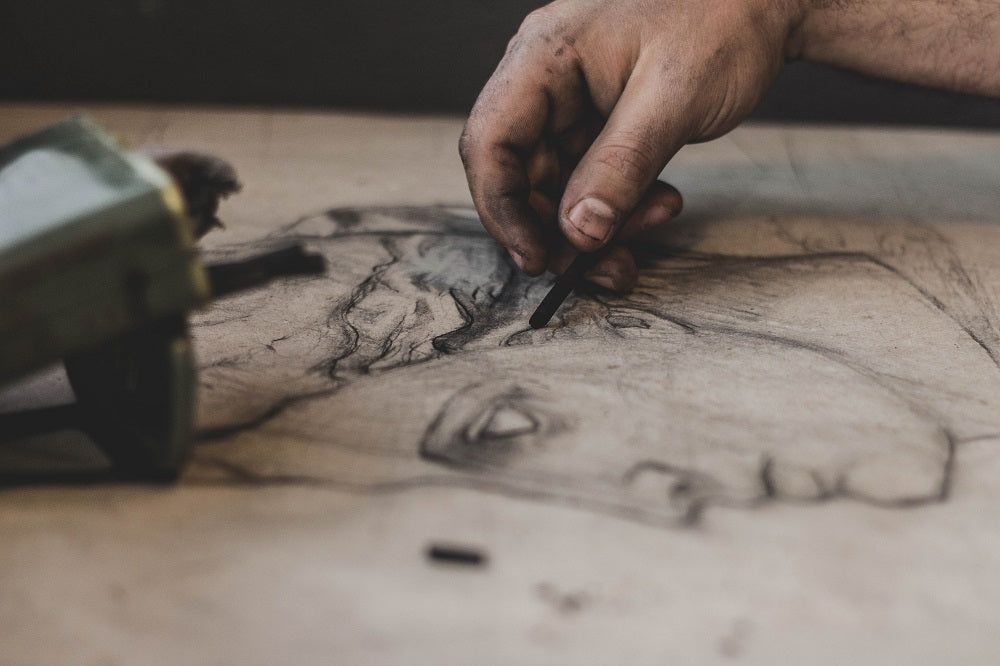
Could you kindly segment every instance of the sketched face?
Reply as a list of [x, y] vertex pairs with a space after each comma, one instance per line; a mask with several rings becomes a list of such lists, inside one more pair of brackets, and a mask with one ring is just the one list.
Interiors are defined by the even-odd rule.
[[[274, 336], [309, 358], [296, 358], [311, 379], [290, 381], [301, 392], [278, 396], [286, 407], [259, 430], [205, 452], [262, 473], [297, 473], [389, 484], [438, 474], [438, 481], [521, 493], [651, 522], [692, 522], [709, 505], [751, 506], [767, 500], [815, 501], [842, 496], [875, 503], [908, 504], [938, 500], [946, 494], [956, 440], [998, 430], [998, 406], [982, 396], [1000, 396], [1000, 374], [984, 349], [900, 273], [860, 252], [757, 258], [654, 253], [647, 257], [638, 289], [628, 298], [601, 295], [571, 299], [550, 328], [532, 332], [525, 324], [549, 283], [522, 278], [472, 220], [452, 210], [432, 209], [337, 211], [290, 228], [289, 235], [304, 236], [328, 255], [332, 266], [356, 273], [349, 290], [319, 300], [333, 305], [311, 324]], [[255, 320], [293, 320], [272, 315], [295, 296], [272, 291], [257, 297]], [[269, 352], [253, 353], [243, 363], [267, 375]], [[312, 298], [338, 288], [318, 281], [301, 290]], [[207, 381], [238, 372], [229, 366]]]

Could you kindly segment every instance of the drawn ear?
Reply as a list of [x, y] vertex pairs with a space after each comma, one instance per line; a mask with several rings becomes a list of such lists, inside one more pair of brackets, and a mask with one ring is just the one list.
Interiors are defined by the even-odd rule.
[[697, 471], [680, 468], [657, 460], [641, 460], [630, 468], [623, 477], [622, 482], [627, 502], [635, 506], [637, 510], [648, 510], [650, 514], [670, 517], [685, 526], [697, 523], [702, 513], [713, 501], [717, 501], [726, 491], [712, 476]]
[[511, 280], [513, 269], [493, 241], [484, 235], [466, 237], [435, 234], [419, 234], [413, 236], [383, 238], [383, 246], [390, 256], [387, 261], [373, 269], [372, 274], [356, 288], [340, 315], [349, 337], [353, 341], [346, 353], [335, 361], [337, 370], [365, 373], [418, 363], [455, 350], [442, 341], [445, 336], [460, 331], [475, 331], [480, 335], [488, 334], [495, 320], [486, 323], [486, 315], [509, 303], [511, 295], [503, 289]]

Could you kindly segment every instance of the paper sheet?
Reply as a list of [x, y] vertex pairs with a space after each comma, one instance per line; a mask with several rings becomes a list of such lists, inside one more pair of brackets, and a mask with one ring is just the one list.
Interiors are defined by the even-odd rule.
[[[176, 486], [19, 487], [2, 494], [0, 635], [16, 663], [89, 662], [533, 663], [686, 662], [802, 663], [979, 661], [1000, 647], [990, 624], [999, 600], [1000, 441], [1000, 138], [992, 134], [750, 126], [714, 143], [685, 149], [664, 175], [686, 195], [686, 213], [640, 247], [640, 285], [629, 297], [593, 290], [570, 298], [547, 329], [532, 331], [526, 321], [552, 280], [524, 278], [482, 230], [467, 200], [453, 148], [462, 122], [321, 115], [106, 109], [105, 120], [140, 141], [191, 142], [229, 157], [241, 171], [247, 190], [219, 213], [230, 228], [207, 239], [209, 259], [231, 259], [295, 240], [328, 257], [329, 275], [295, 280], [221, 301], [190, 320], [200, 363], [199, 438], [190, 467]], [[487, 566], [471, 569], [430, 563], [424, 548], [439, 541], [470, 545], [489, 554]], [[33, 399], [57, 392], [57, 379], [32, 385]], [[28, 110], [10, 105], [2, 110], [16, 128]], [[0, 408], [26, 400], [6, 391]]]

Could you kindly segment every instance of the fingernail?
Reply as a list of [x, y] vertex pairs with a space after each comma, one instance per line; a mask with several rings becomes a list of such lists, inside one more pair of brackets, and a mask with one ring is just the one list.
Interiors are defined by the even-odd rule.
[[507, 248], [508, 253], [511, 258], [518, 267], [523, 271], [525, 268], [526, 262], [526, 258], [515, 249], [513, 248]]
[[508, 253], [514, 262], [521, 271], [529, 275], [537, 275], [544, 267], [536, 268], [530, 257], [515, 248], [508, 248]]
[[660, 226], [672, 218], [672, 211], [667, 207], [663, 205], [656, 205], [646, 210], [644, 214], [639, 217], [636, 227], [636, 232], [641, 233]]
[[611, 276], [602, 274], [596, 275], [587, 276], [587, 280], [602, 287], [609, 290], [616, 291], [617, 288], [613, 279]]
[[601, 243], [606, 242], [614, 230], [615, 222], [615, 215], [613, 209], [605, 203], [595, 198], [585, 198], [576, 204], [569, 212], [567, 216], [569, 221], [580, 233]]

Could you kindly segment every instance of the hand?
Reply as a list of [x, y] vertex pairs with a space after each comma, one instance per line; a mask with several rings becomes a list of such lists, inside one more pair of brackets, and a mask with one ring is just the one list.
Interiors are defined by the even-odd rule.
[[683, 144], [719, 137], [743, 121], [778, 74], [800, 8], [791, 0], [558, 0], [528, 16], [474, 106], [459, 145], [474, 203], [485, 227], [528, 275], [564, 271], [577, 251], [591, 252], [612, 241], [616, 246], [588, 273], [588, 280], [614, 290], [628, 291], [636, 284], [635, 260], [622, 243], [678, 214], [682, 198], [674, 188], [655, 179]]

